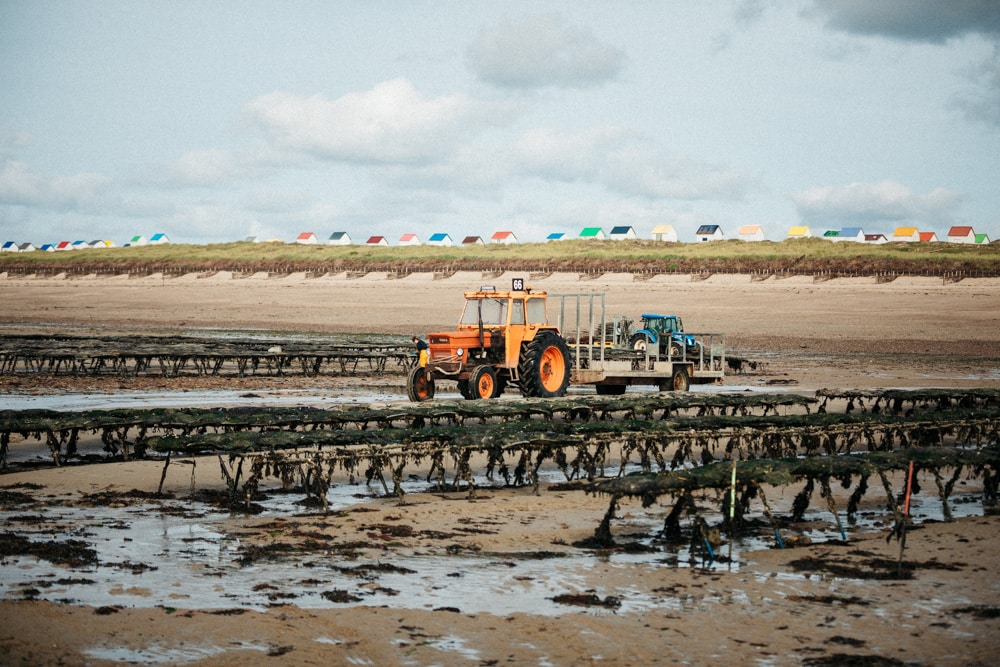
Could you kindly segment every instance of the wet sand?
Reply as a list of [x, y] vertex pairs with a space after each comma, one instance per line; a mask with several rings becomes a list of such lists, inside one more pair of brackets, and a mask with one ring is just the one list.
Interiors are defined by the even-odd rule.
[[[471, 601], [460, 599], [432, 609], [354, 604], [325, 609], [302, 609], [290, 601], [263, 609], [185, 609], [183, 589], [169, 608], [144, 605], [132, 577], [123, 576], [121, 604], [103, 608], [19, 599], [0, 601], [0, 664], [113, 664], [125, 661], [229, 666], [262, 659], [273, 665], [330, 664], [426, 665], [511, 664], [846, 664], [836, 656], [879, 656], [881, 664], [992, 665], [1000, 645], [999, 517], [990, 515], [922, 525], [908, 534], [905, 557], [914, 566], [911, 580], [867, 580], [832, 574], [843, 566], [872, 570], [873, 563], [898, 558], [898, 542], [887, 542], [884, 529], [850, 534], [850, 541], [746, 553], [736, 572], [654, 563], [635, 568], [595, 554], [593, 568], [565, 582], [565, 593], [652, 597], [657, 603], [642, 611], [570, 606], [560, 615], [470, 612]], [[726, 332], [730, 346], [767, 361], [770, 374], [745, 380], [790, 379], [799, 387], [999, 386], [1000, 281], [971, 281], [947, 285], [935, 280], [911, 279], [880, 285], [872, 281], [751, 280], [732, 276], [695, 282], [666, 277], [638, 283], [629, 276], [606, 276], [590, 281], [557, 275], [533, 281], [536, 288], [557, 292], [607, 292], [615, 314], [661, 311], [681, 313], [689, 330]], [[0, 321], [8, 331], [181, 331], [191, 327], [258, 328], [293, 331], [418, 333], [451, 326], [461, 304], [461, 292], [485, 282], [478, 273], [434, 280], [432, 276], [346, 278], [233, 278], [0, 280], [6, 303]], [[569, 544], [591, 534], [607, 508], [607, 499], [543, 487], [538, 496], [528, 489], [492, 490], [471, 501], [462, 494], [433, 493], [365, 502], [360, 511], [324, 517], [289, 518], [279, 530], [271, 520], [235, 517], [230, 528], [249, 542], [294, 538], [291, 533], [319, 531], [341, 542], [363, 541], [380, 543], [387, 563], [403, 555], [477, 550], [515, 569], [525, 553], [573, 549]], [[153, 461], [21, 472], [0, 476], [0, 488], [39, 484], [33, 495], [68, 495], [156, 488], [162, 466]], [[190, 488], [190, 469], [172, 465], [165, 489], [181, 494]], [[644, 510], [636, 500], [619, 507], [619, 531]], [[199, 474], [199, 487], [221, 484], [208, 462]], [[372, 526], [409, 526], [385, 540]], [[12, 582], [23, 578], [5, 562], [3, 577]], [[141, 586], [156, 585], [155, 571], [141, 576]], [[935, 494], [931, 477], [923, 481], [924, 493]], [[500, 286], [510, 281], [504, 276], [488, 280]], [[885, 495], [872, 491], [872, 507]], [[290, 387], [309, 383], [282, 379]], [[67, 568], [66, 576], [87, 576]]]

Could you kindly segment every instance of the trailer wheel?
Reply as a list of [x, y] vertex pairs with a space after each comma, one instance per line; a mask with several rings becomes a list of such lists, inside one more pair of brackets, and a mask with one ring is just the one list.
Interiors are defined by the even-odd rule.
[[518, 367], [520, 388], [524, 396], [551, 398], [565, 395], [569, 383], [570, 375], [569, 351], [565, 342], [559, 335], [549, 331], [542, 331], [530, 342], [523, 346]]
[[425, 367], [416, 366], [409, 372], [407, 382], [407, 388], [409, 399], [414, 402], [421, 402], [433, 399], [435, 392], [435, 387], [433, 379], [428, 374]]
[[470, 376], [469, 385], [469, 398], [476, 399], [488, 399], [497, 397], [498, 383], [496, 374], [492, 367], [486, 365], [482, 365], [475, 368]]
[[688, 373], [683, 367], [675, 369], [672, 378], [672, 390], [676, 392], [685, 392], [689, 390], [690, 384]]

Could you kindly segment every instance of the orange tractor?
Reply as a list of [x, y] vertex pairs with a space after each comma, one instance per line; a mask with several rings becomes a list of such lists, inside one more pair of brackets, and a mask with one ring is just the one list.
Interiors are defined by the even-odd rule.
[[492, 286], [465, 293], [465, 306], [456, 331], [429, 333], [427, 362], [412, 369], [408, 376], [407, 387], [410, 401], [424, 401], [434, 398], [436, 381], [455, 380], [460, 393], [467, 399], [485, 399], [499, 396], [509, 384], [516, 384], [525, 397], [554, 397], [564, 395], [570, 382], [571, 366], [569, 350], [557, 327], [548, 323], [546, 292], [532, 292], [520, 278], [514, 278], [511, 291], [498, 291]]

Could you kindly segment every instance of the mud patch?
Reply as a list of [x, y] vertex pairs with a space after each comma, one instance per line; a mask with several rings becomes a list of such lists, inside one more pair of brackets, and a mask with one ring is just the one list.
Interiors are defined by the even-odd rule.
[[71, 567], [83, 567], [97, 564], [97, 551], [85, 542], [78, 540], [35, 542], [25, 536], [7, 531], [0, 534], [0, 558], [4, 559], [16, 556], [30, 556], [56, 564]]
[[810, 667], [904, 667], [908, 664], [897, 659], [874, 655], [856, 655], [839, 653], [821, 657], [808, 658], [803, 661], [803, 665]]
[[620, 598], [612, 596], [608, 596], [602, 599], [600, 596], [592, 592], [577, 594], [561, 594], [553, 597], [552, 599], [555, 603], [559, 604], [588, 607], [599, 607], [613, 609], [619, 608], [622, 604]]
[[951, 610], [951, 613], [955, 615], [971, 615], [977, 619], [995, 619], [1000, 618], [1000, 607], [979, 605], [977, 606], [964, 607]]

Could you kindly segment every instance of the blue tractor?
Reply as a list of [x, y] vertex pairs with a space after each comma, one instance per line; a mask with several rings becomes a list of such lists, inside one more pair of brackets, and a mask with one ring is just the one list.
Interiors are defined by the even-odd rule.
[[[649, 314], [642, 314], [642, 326], [629, 338], [629, 346], [634, 350], [662, 356], [668, 355], [673, 358], [685, 358], [685, 355], [697, 354], [697, 343], [695, 337], [684, 333], [681, 318], [673, 315]], [[653, 345], [653, 349], [648, 348]]]

